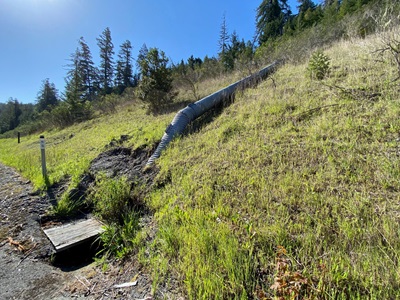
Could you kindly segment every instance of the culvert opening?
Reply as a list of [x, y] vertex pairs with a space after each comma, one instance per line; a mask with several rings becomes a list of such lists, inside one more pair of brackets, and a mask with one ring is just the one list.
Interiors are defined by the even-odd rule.
[[[124, 177], [130, 185], [130, 196], [129, 200], [124, 208], [120, 210], [121, 217], [126, 212], [125, 208], [127, 208], [138, 215], [140, 219], [146, 218], [150, 215], [150, 211], [143, 201], [144, 195], [148, 193], [158, 172], [156, 168], [149, 170], [143, 171], [147, 161], [155, 147], [140, 147], [136, 149], [132, 149], [120, 146], [109, 148], [102, 153], [91, 162], [88, 172], [83, 176], [78, 188], [80, 201], [86, 202], [88, 195], [98, 188], [98, 178], [106, 177], [112, 179], [116, 179]], [[55, 252], [52, 257], [52, 264], [64, 270], [72, 270], [80, 268], [94, 261], [95, 257], [103, 250], [107, 251], [100, 241], [99, 236], [102, 232], [98, 231], [87, 237], [85, 233], [79, 234], [84, 237], [81, 241], [74, 241], [73, 233], [81, 229], [71, 228], [75, 224], [94, 221], [96, 220], [91, 215], [94, 211], [88, 211], [83, 215], [69, 219], [57, 220], [41, 220], [46, 222], [59, 221], [63, 224], [58, 227], [66, 227], [63, 233], [51, 232], [52, 230], [57, 231], [53, 227], [49, 229], [43, 229], [55, 248]], [[64, 240], [57, 239], [65, 235], [70, 235], [71, 245], [65, 245], [65, 243], [69, 243], [68, 238]], [[94, 224], [84, 224], [80, 227], [87, 228]], [[97, 225], [97, 229], [101, 228], [104, 232], [104, 224]], [[94, 205], [89, 205], [90, 210], [94, 209]]]
[[87, 240], [62, 251], [56, 253], [52, 255], [51, 261], [54, 266], [62, 270], [67, 272], [76, 270], [86, 266], [94, 262], [97, 255], [103, 248], [101, 241], [97, 238], [92, 238]]

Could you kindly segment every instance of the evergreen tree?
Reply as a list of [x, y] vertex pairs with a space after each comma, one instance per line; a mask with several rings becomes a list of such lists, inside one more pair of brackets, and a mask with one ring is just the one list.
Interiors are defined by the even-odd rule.
[[71, 54], [71, 59], [70, 57], [71, 64], [68, 65], [69, 69], [67, 73], [65, 90], [66, 102], [70, 104], [73, 107], [77, 106], [80, 103], [85, 101], [84, 97], [83, 97], [85, 89], [85, 83], [84, 85], [83, 75], [81, 71], [81, 66], [80, 62], [81, 54], [78, 47], [75, 52], [76, 53]]
[[246, 45], [243, 39], [241, 42], [235, 30], [231, 35], [230, 38], [230, 44], [227, 51], [225, 55], [224, 64], [224, 66], [226, 70], [232, 70], [234, 69], [236, 60], [238, 59], [241, 54], [245, 51]]
[[29, 104], [20, 104], [21, 114], [19, 117], [19, 124], [24, 124], [29, 122], [33, 120], [34, 119], [35, 111], [35, 105], [31, 103], [27, 103]]
[[224, 56], [228, 48], [229, 36], [226, 21], [226, 17], [224, 13], [223, 18], [221, 25], [220, 34], [218, 43], [219, 47], [219, 52], [220, 56]]
[[95, 98], [98, 87], [98, 82], [97, 69], [94, 65], [90, 50], [83, 37], [79, 38], [79, 46], [70, 57], [70, 63], [68, 66], [69, 69], [67, 73], [66, 84], [66, 100], [73, 106], [78, 103], [82, 103], [86, 101], [91, 101]]
[[71, 124], [76, 121], [80, 121], [87, 120], [90, 116], [92, 112], [90, 103], [87, 98], [88, 92], [87, 82], [84, 81], [86, 73], [82, 71], [82, 53], [78, 47], [73, 55], [71, 55], [69, 69], [67, 74], [65, 92], [65, 102], [64, 102], [57, 106], [57, 113], [63, 117], [59, 124], [63, 126]]
[[313, 10], [315, 9], [316, 5], [312, 0], [297, 0], [299, 4], [298, 9], [299, 9], [299, 13], [304, 12], [305, 12], [310, 9]]
[[[203, 62], [201, 59], [202, 58], [194, 58], [194, 57], [192, 54], [187, 61], [188, 66], [193, 70], [198, 67], [202, 67], [201, 66]], [[181, 62], [182, 65], [183, 61], [183, 59]]]
[[148, 52], [149, 52], [146, 44], [143, 44], [140, 50], [139, 51], [138, 55], [137, 62], [136, 64], [138, 69], [141, 70], [141, 62], [142, 62], [147, 59], [145, 58], [148, 56]]
[[343, 17], [344, 15], [352, 13], [358, 9], [358, 0], [343, 0], [341, 1], [340, 10], [340, 16]]
[[275, 38], [283, 34], [283, 29], [285, 24], [289, 19], [291, 12], [287, 3], [287, 0], [263, 0], [257, 9], [256, 18], [256, 28], [258, 41], [260, 45], [264, 43], [271, 38]]
[[42, 112], [42, 111], [46, 110], [50, 111], [58, 102], [59, 101], [58, 96], [58, 92], [54, 84], [55, 83], [50, 83], [48, 78], [44, 80], [43, 80], [41, 88], [37, 95], [37, 101], [36, 108], [38, 112]]
[[93, 62], [91, 52], [88, 45], [82, 36], [79, 41], [80, 49], [78, 54], [79, 66], [79, 70], [82, 81], [83, 87], [82, 96], [84, 100], [93, 101], [96, 95], [98, 82], [97, 75], [98, 71]]
[[225, 13], [221, 24], [220, 35], [218, 43], [219, 47], [219, 54], [218, 52], [219, 59], [223, 66], [225, 70], [229, 70], [228, 64], [229, 66], [227, 51], [228, 53], [229, 45], [229, 36], [227, 27]]
[[10, 98], [7, 103], [3, 106], [2, 105], [2, 109], [0, 112], [0, 133], [3, 133], [7, 131], [15, 129], [20, 123], [20, 117], [22, 113], [21, 106], [21, 105], [17, 99]]
[[[341, 18], [347, 14], [350, 14], [356, 11], [362, 7], [362, 6], [371, 2], [379, 2], [379, 0], [338, 0], [336, 1], [340, 2], [340, 11], [339, 13]], [[396, 1], [391, 1], [394, 2], [398, 2]]]
[[323, 7], [323, 17], [322, 21], [325, 27], [326, 26], [330, 26], [335, 23], [338, 19], [339, 15], [340, 5], [341, 0], [325, 0]]
[[155, 112], [159, 111], [160, 109], [164, 107], [172, 101], [173, 97], [171, 93], [172, 89], [172, 72], [168, 65], [169, 61], [164, 52], [156, 48], [147, 49], [146, 45], [144, 45], [139, 52], [137, 63], [140, 73], [140, 80], [137, 92], [140, 98], [149, 103], [150, 111]]
[[296, 25], [297, 29], [301, 29], [309, 27], [315, 24], [321, 19], [323, 15], [321, 7], [316, 5], [312, 0], [298, 0], [299, 6], [298, 5], [299, 12], [297, 17], [296, 18], [297, 23]]
[[122, 93], [125, 89], [125, 88], [134, 86], [134, 81], [132, 61], [132, 48], [131, 44], [129, 40], [127, 40], [121, 45], [120, 50], [118, 56], [116, 71], [115, 85], [117, 89], [118, 93]]
[[101, 59], [100, 63], [100, 67], [99, 74], [101, 86], [101, 90], [103, 94], [107, 94], [111, 93], [112, 89], [113, 76], [114, 72], [114, 63], [113, 58], [114, 52], [113, 48], [114, 48], [112, 41], [110, 29], [107, 27], [100, 36], [97, 40], [97, 45], [99, 46], [100, 58]]

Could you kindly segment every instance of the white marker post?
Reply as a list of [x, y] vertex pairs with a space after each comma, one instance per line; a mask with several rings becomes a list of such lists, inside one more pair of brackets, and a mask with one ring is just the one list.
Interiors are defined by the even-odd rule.
[[41, 135], [40, 138], [40, 145], [41, 153], [42, 171], [43, 176], [46, 180], [47, 176], [46, 162], [45, 153], [45, 140], [43, 135]]

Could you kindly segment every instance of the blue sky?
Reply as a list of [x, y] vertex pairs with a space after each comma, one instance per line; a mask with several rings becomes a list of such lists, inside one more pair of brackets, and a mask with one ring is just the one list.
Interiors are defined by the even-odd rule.
[[[215, 56], [218, 51], [218, 41], [223, 15], [225, 14], [229, 33], [236, 31], [241, 39], [252, 40], [255, 30], [255, 11], [262, 0], [228, 0], [208, 0], [199, 1], [191, 0], [25, 0], [0, 0], [0, 102], [6, 102], [11, 96], [24, 103], [33, 103], [44, 79], [49, 78], [60, 92], [64, 92], [67, 60], [77, 47], [79, 38], [83, 35], [90, 48], [94, 62], [98, 64], [98, 49], [96, 39], [106, 27], [110, 28], [116, 55], [120, 45], [126, 40], [130, 40], [133, 46], [133, 57], [136, 58], [138, 51], [144, 43], [149, 47], [156, 47], [164, 51], [173, 62], [178, 62], [182, 59], [186, 60], [191, 55], [202, 58], [206, 55]], [[297, 4], [297, 0], [288, 0], [294, 11]]]

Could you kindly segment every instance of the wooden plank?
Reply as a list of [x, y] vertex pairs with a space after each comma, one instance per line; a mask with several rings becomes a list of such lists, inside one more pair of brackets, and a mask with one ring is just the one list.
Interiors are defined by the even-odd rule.
[[48, 229], [43, 230], [46, 235], [54, 246], [57, 252], [67, 249], [97, 236], [104, 231], [102, 223], [94, 219], [89, 219], [82, 221]]

